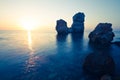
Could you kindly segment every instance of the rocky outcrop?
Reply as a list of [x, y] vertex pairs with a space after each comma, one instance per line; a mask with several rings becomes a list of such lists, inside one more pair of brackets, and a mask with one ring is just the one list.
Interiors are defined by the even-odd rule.
[[84, 23], [85, 19], [84, 21], [85, 16], [84, 13], [78, 12], [80, 13], [75, 14], [73, 17], [73, 23], [71, 27], [72, 27], [72, 32], [75, 33], [79, 32], [83, 33], [84, 31]]
[[58, 20], [57, 19], [56, 30], [58, 33], [58, 34], [71, 33], [83, 33], [84, 31], [84, 24], [85, 18], [84, 20], [85, 16], [84, 13], [79, 12], [77, 13], [73, 16], [73, 23], [71, 27], [69, 29], [67, 26], [67, 22], [62, 19]]
[[59, 20], [58, 21], [57, 19], [56, 30], [58, 33], [59, 34], [64, 34], [68, 33], [68, 31], [67, 22], [62, 19]]
[[109, 55], [106, 54], [108, 53], [93, 53], [89, 54], [85, 59], [85, 63], [84, 61], [83, 68], [84, 72], [90, 75], [91, 75], [100, 76], [98, 77], [105, 75], [105, 74], [112, 75], [114, 74], [115, 66], [115, 64], [113, 58]]
[[90, 33], [88, 37], [89, 37], [90, 41], [90, 42], [104, 45], [105, 44], [110, 44], [113, 39], [114, 35], [115, 36], [113, 32], [112, 31], [112, 24], [110, 23], [99, 23], [94, 30]]

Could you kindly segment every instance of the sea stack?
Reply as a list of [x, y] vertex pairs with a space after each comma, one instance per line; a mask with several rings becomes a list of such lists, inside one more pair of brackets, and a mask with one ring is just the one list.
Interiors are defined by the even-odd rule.
[[56, 30], [58, 33], [59, 34], [67, 34], [68, 32], [67, 22], [62, 19], [58, 20], [57, 19]]
[[91, 42], [97, 44], [102, 44], [102, 45], [106, 44], [110, 44], [113, 39], [114, 35], [115, 36], [113, 32], [112, 31], [112, 24], [110, 23], [99, 23], [94, 30], [90, 33], [88, 37], [89, 37], [90, 41]]
[[71, 27], [72, 31], [72, 33], [83, 33], [84, 31], [84, 24], [85, 18], [84, 20], [85, 16], [84, 13], [79, 12], [77, 13], [73, 16], [73, 23]]

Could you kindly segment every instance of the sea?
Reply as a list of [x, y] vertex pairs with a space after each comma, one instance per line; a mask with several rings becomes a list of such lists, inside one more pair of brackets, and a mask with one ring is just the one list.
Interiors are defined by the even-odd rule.
[[[92, 79], [88, 79], [86, 78], [86, 74], [84, 74], [83, 67], [84, 62], [87, 56], [94, 52], [94, 49], [90, 47], [89, 43], [89, 39], [88, 36], [91, 31], [89, 30], [85, 31], [84, 34], [72, 35], [74, 34], [62, 35], [58, 35], [57, 32], [49, 32], [31, 31], [11, 30], [1, 30], [0, 33], [0, 80], [94, 80]], [[109, 55], [113, 58], [115, 65], [115, 71], [114, 76], [120, 79], [120, 46], [115, 45], [113, 44], [110, 49], [110, 51]], [[115, 35], [113, 42], [118, 41], [120, 41], [120, 31], [116, 30], [118, 31], [112, 31], [116, 34]]]

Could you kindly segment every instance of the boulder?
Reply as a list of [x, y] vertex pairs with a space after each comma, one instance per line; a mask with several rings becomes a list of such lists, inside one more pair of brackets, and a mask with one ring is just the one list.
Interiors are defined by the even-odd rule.
[[84, 63], [83, 64], [83, 68], [84, 72], [90, 75], [98, 76], [98, 77], [108, 74], [109, 75], [113, 75], [114, 73], [115, 68], [115, 64], [113, 59], [110, 55], [103, 53], [92, 53], [88, 55], [85, 59]]
[[85, 19], [84, 21], [85, 16], [84, 13], [79, 12], [77, 13], [73, 16], [73, 23], [71, 27], [72, 27], [72, 32], [74, 33], [79, 32], [83, 33], [84, 31], [84, 23]]
[[102, 44], [104, 45], [105, 44], [110, 44], [113, 39], [114, 35], [115, 36], [113, 32], [112, 31], [112, 24], [110, 23], [99, 23], [94, 30], [90, 33], [88, 37], [89, 37], [90, 41], [90, 42], [95, 43], [99, 44], [97, 43]]
[[67, 22], [62, 19], [58, 20], [57, 19], [56, 30], [57, 32], [61, 34], [63, 34], [66, 33], [64, 34], [68, 33], [68, 31]]

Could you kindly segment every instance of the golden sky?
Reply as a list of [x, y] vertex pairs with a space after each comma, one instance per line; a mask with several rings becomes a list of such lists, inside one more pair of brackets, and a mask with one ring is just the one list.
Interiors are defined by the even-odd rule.
[[67, 21], [69, 27], [71, 26], [72, 22], [72, 17], [75, 13], [80, 12], [84, 12], [86, 16], [85, 19], [85, 27], [86, 29], [93, 28], [99, 23], [102, 22], [108, 22], [112, 23], [114, 27], [118, 27], [120, 25], [119, 20], [120, 22], [120, 15], [119, 17], [120, 11], [119, 5], [120, 1], [120, 0], [108, 0], [110, 1], [104, 0], [94, 0], [94, 2], [90, 0], [0, 0], [0, 30], [21, 30], [25, 29], [25, 25], [27, 29], [30, 25], [34, 26], [34, 29], [38, 29], [40, 28], [47, 27], [54, 28], [56, 25], [56, 20], [61, 19], [61, 18]]

